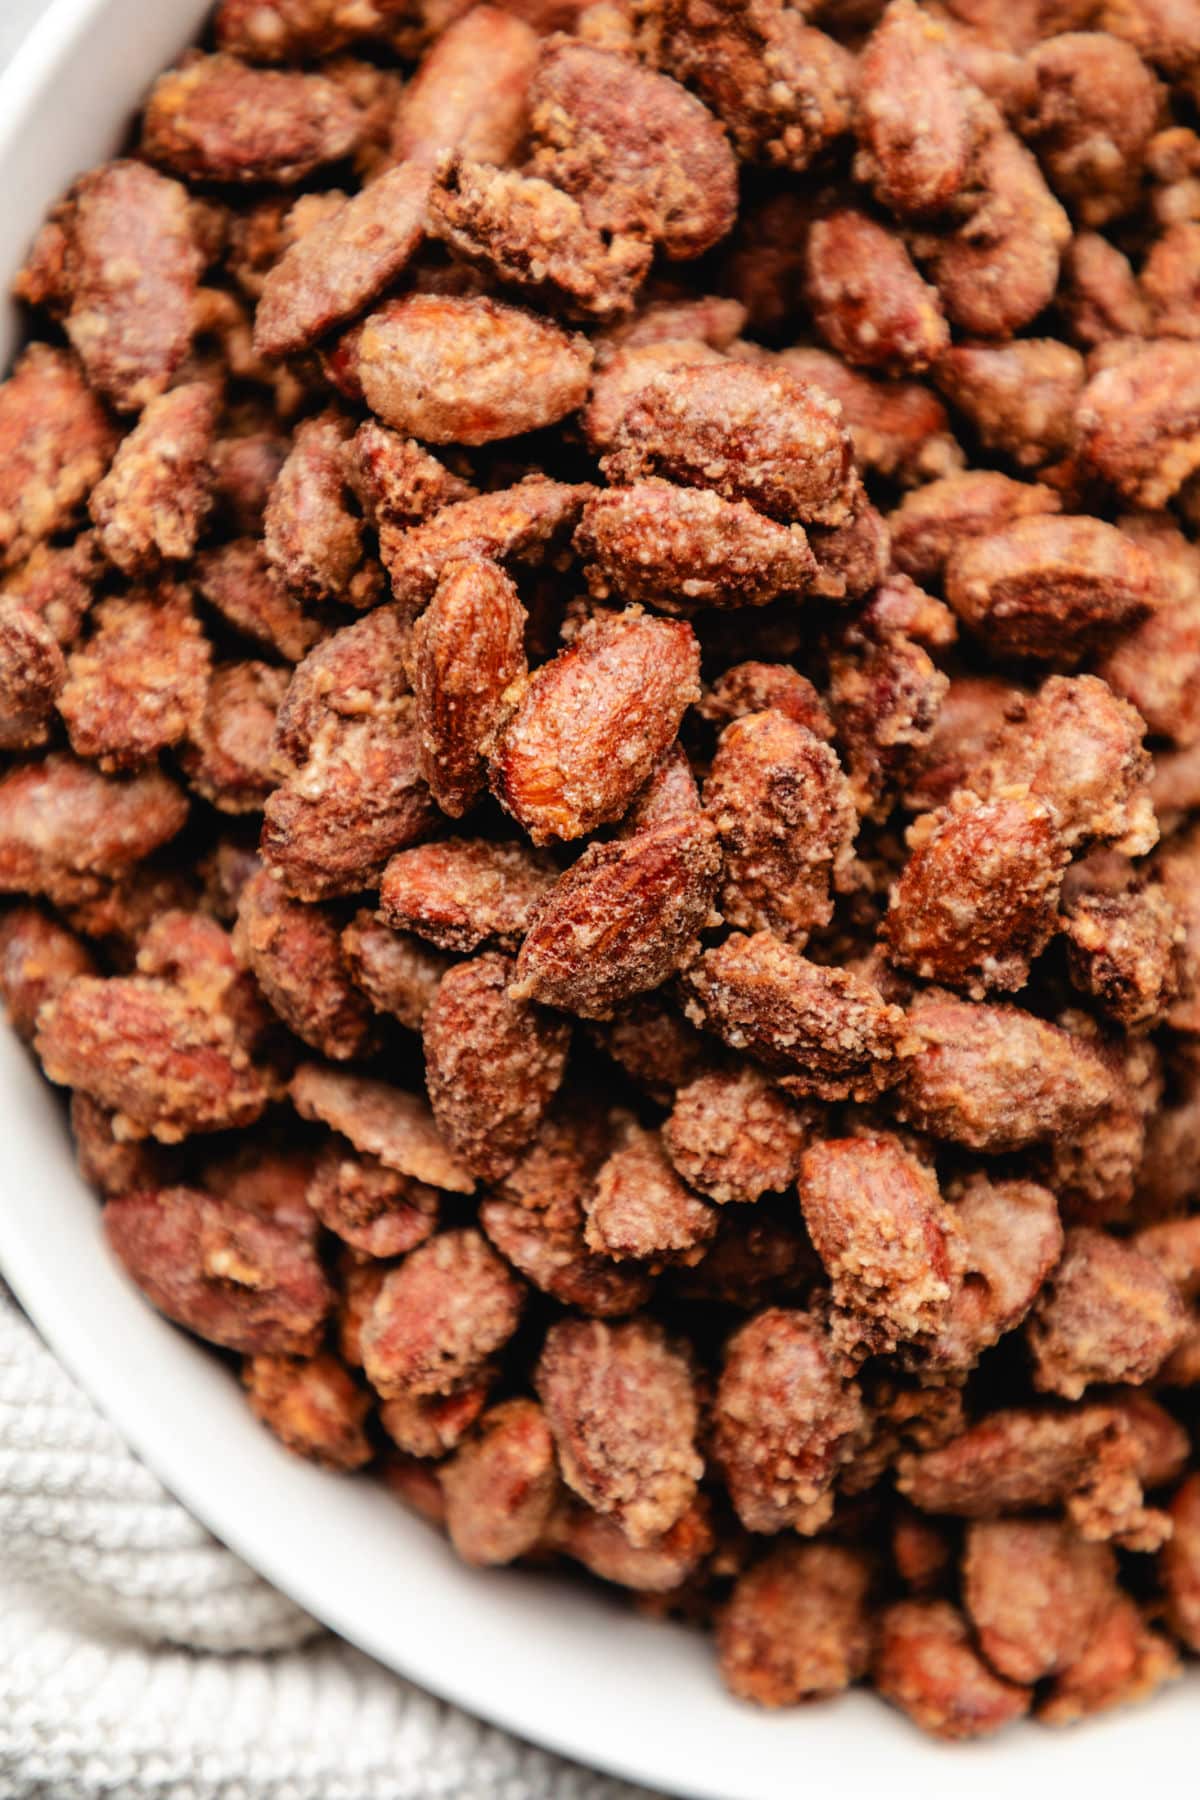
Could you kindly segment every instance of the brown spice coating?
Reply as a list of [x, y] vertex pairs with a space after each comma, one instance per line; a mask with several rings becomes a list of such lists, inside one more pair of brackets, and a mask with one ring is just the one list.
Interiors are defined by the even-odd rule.
[[368, 405], [385, 425], [428, 442], [481, 445], [555, 423], [584, 405], [591, 363], [590, 346], [530, 312], [486, 298], [413, 294], [387, 303], [368, 317], [359, 331], [356, 372]]
[[1047, 806], [1027, 793], [978, 804], [952, 804], [942, 812], [928, 815], [909, 832], [910, 856], [892, 893], [890, 907], [880, 930], [893, 961], [924, 979], [964, 990], [980, 999], [990, 990], [1012, 991], [1026, 985], [1032, 959], [1039, 955], [1058, 927], [1057, 908], [1062, 877], [1068, 858]]
[[700, 716], [722, 727], [732, 720], [769, 710], [781, 713], [825, 742], [831, 741], [835, 734], [834, 724], [818, 691], [810, 680], [788, 664], [749, 660], [727, 669], [709, 688], [696, 709]]
[[199, 594], [226, 622], [258, 646], [292, 663], [301, 661], [323, 635], [323, 627], [286, 588], [267, 559], [262, 543], [256, 538], [242, 538], [201, 552], [193, 565]]
[[380, 552], [391, 582], [393, 597], [401, 605], [415, 612], [430, 600], [449, 565], [471, 559], [538, 565], [548, 558], [573, 527], [591, 490], [585, 485], [571, 485], [534, 476], [512, 488], [452, 502], [416, 526], [396, 530], [385, 521], [381, 527]]
[[1183, 1482], [1171, 1502], [1169, 1510], [1174, 1527], [1173, 1534], [1160, 1553], [1159, 1571], [1167, 1602], [1167, 1616], [1171, 1629], [1186, 1647], [1194, 1651], [1200, 1648], [1200, 1475], [1193, 1474]]
[[1116, 1562], [1108, 1546], [1084, 1542], [1067, 1525], [1051, 1520], [1017, 1518], [972, 1522], [966, 1533], [963, 1562], [963, 1603], [986, 1659], [1002, 1677], [1027, 1685], [1057, 1673], [1081, 1658], [1116, 1592]]
[[186, 822], [189, 807], [180, 789], [156, 769], [125, 778], [108, 777], [66, 753], [56, 752], [38, 762], [14, 767], [0, 779], [0, 891], [43, 894], [55, 904], [72, 905], [99, 895], [104, 881], [118, 879], [177, 834]]
[[385, 524], [406, 528], [434, 515], [442, 508], [474, 496], [475, 489], [412, 439], [406, 439], [371, 419], [361, 424], [345, 450], [345, 472], [368, 520], [380, 528]]
[[1072, 904], [1065, 925], [1070, 976], [1074, 986], [1097, 1003], [1109, 1019], [1127, 1031], [1149, 1030], [1161, 1023], [1178, 991], [1180, 925], [1174, 909], [1159, 887], [1150, 887], [1123, 896], [1084, 895]]
[[1039, 484], [1021, 482], [994, 470], [970, 470], [936, 479], [906, 495], [889, 519], [894, 557], [899, 568], [918, 581], [938, 581], [953, 553], [968, 540], [988, 536], [1017, 519], [1033, 515], [1059, 513], [1062, 503], [1052, 488]]
[[832, 891], [850, 864], [858, 823], [850, 788], [833, 751], [804, 726], [774, 709], [739, 717], [723, 730], [704, 790], [704, 807], [720, 835], [725, 866], [719, 904], [727, 923], [739, 928], [772, 930], [785, 942], [802, 949], [813, 929], [827, 925], [833, 913]]
[[1098, 1623], [1082, 1656], [1056, 1679], [1036, 1712], [1042, 1724], [1064, 1725], [1116, 1705], [1128, 1704], [1149, 1697], [1158, 1687], [1180, 1675], [1178, 1657], [1166, 1637], [1150, 1629], [1132, 1600], [1124, 1594], [1116, 1596]]
[[16, 599], [0, 599], [0, 748], [7, 750], [38, 748], [47, 742], [56, 699], [66, 679], [66, 663], [56, 637], [46, 620]]
[[723, 500], [718, 494], [653, 479], [600, 491], [587, 501], [574, 543], [583, 558], [590, 591], [601, 600], [614, 593], [625, 601], [646, 603], [672, 613], [687, 613], [700, 606], [755, 606], [808, 589], [817, 568], [803, 528], [770, 520], [745, 502]]
[[463, 1561], [480, 1567], [507, 1564], [535, 1548], [545, 1532], [559, 1487], [553, 1440], [541, 1409], [533, 1401], [518, 1398], [505, 1402], [482, 1415], [476, 1436], [467, 1441], [438, 1473], [446, 1500], [446, 1525], [452, 1544]]
[[632, 394], [614, 432], [614, 447], [601, 461], [610, 482], [622, 483], [657, 474], [688, 485], [710, 488], [729, 500], [743, 500], [780, 521], [838, 525], [848, 519], [851, 445], [836, 403], [782, 367], [728, 361], [711, 365], [694, 364], [656, 374]]
[[615, 348], [607, 348], [606, 339], [601, 338], [597, 362], [593, 370], [590, 395], [582, 420], [589, 445], [597, 451], [613, 448], [620, 421], [633, 396], [656, 375], [685, 367], [720, 364], [724, 359], [719, 351], [700, 339], [684, 336], [629, 343], [619, 342]]
[[1116, 632], [1138, 623], [1152, 607], [1158, 590], [1153, 563], [1143, 549], [1106, 522], [1092, 517], [1027, 516], [987, 536], [968, 541], [951, 554], [946, 570], [946, 597], [962, 621], [998, 656], [1027, 656], [1070, 667], [1090, 650], [1102, 648]]
[[78, 363], [67, 352], [34, 342], [21, 355], [7, 380], [0, 384], [0, 570], [18, 564], [44, 540], [66, 528], [108, 466], [116, 445], [116, 435], [101, 405], [86, 384]]
[[272, 747], [276, 716], [288, 684], [288, 672], [258, 661], [222, 664], [211, 672], [203, 711], [191, 730], [190, 742], [181, 752], [180, 763], [191, 788], [222, 812], [235, 815], [259, 811], [275, 783]]
[[793, 1526], [806, 1536], [822, 1528], [832, 1509], [831, 1486], [840, 1465], [848, 1461], [865, 1417], [857, 1387], [846, 1379], [840, 1359], [818, 1322], [806, 1313], [774, 1307], [756, 1314], [728, 1339], [714, 1406], [711, 1448], [741, 1522], [750, 1532], [775, 1533]]
[[534, 172], [578, 199], [588, 223], [605, 234], [641, 234], [660, 244], [670, 259], [687, 259], [701, 255], [731, 229], [737, 206], [736, 165], [725, 134], [705, 105], [668, 76], [642, 67], [627, 57], [559, 35], [544, 44], [529, 95]]
[[1001, 796], [1007, 788], [1024, 787], [1049, 808], [1062, 841], [1073, 851], [1094, 841], [1110, 841], [1126, 855], [1141, 855], [1153, 847], [1158, 834], [1148, 787], [1151, 764], [1142, 744], [1144, 723], [1137, 711], [1094, 676], [1050, 677], [1032, 698], [1014, 701], [980, 761], [968, 772], [967, 785], [985, 799]]
[[156, 81], [145, 106], [140, 147], [147, 159], [186, 179], [235, 184], [266, 181], [289, 185], [300, 181], [323, 165], [343, 159], [357, 147], [363, 128], [363, 115], [343, 90], [323, 76], [256, 69], [231, 56], [194, 54]]
[[900, 1118], [931, 1134], [990, 1154], [1015, 1150], [1046, 1139], [1071, 1136], [1090, 1124], [1115, 1097], [1115, 1078], [1104, 1062], [1084, 1041], [1009, 1004], [974, 1004], [934, 992], [919, 995], [907, 1019], [920, 1047], [902, 1066], [896, 1106]]
[[920, 372], [936, 362], [949, 345], [949, 331], [936, 291], [920, 278], [898, 234], [879, 225], [864, 212], [842, 207], [815, 219], [808, 234], [805, 255], [805, 293], [816, 328], [832, 348], [851, 363], [890, 373]]
[[95, 961], [85, 945], [46, 911], [34, 905], [24, 904], [12, 907], [0, 915], [0, 993], [12, 1029], [27, 1042], [33, 1038], [41, 1005], [54, 998], [75, 976], [95, 974]]
[[444, 1231], [416, 1249], [386, 1276], [361, 1332], [365, 1375], [381, 1397], [448, 1395], [471, 1380], [484, 1363], [509, 1340], [518, 1323], [525, 1291], [476, 1230]]
[[[542, 1198], [539, 1205], [530, 1206], [517, 1199], [489, 1199], [480, 1206], [479, 1222], [496, 1248], [528, 1281], [563, 1305], [597, 1318], [619, 1317], [635, 1312], [647, 1303], [655, 1284], [649, 1271], [637, 1263], [622, 1265], [588, 1250], [584, 1239], [585, 1219], [582, 1195], [590, 1191], [591, 1177], [568, 1169], [562, 1191]], [[541, 1146], [535, 1143], [527, 1158], [537, 1158]], [[500, 1191], [511, 1191], [514, 1176]], [[520, 1163], [514, 1175], [523, 1173]]]
[[1036, 1388], [1077, 1400], [1090, 1384], [1123, 1381], [1136, 1385], [1149, 1380], [1184, 1336], [1185, 1313], [1173, 1286], [1157, 1266], [1134, 1249], [1101, 1232], [1081, 1226], [1068, 1231], [1063, 1258], [1043, 1288], [1025, 1331], [1034, 1362], [1033, 1378]]
[[351, 1376], [331, 1354], [320, 1354], [305, 1360], [263, 1353], [252, 1356], [242, 1371], [250, 1409], [291, 1451], [330, 1469], [354, 1470], [370, 1461], [374, 1453], [363, 1427], [371, 1406], [370, 1397], [356, 1386]]
[[383, 1259], [406, 1254], [437, 1230], [439, 1198], [436, 1190], [389, 1169], [373, 1157], [356, 1154], [335, 1139], [319, 1154], [306, 1194], [307, 1203], [324, 1226], [364, 1256]]
[[313, 1248], [289, 1228], [260, 1218], [238, 1206], [191, 1188], [178, 1187], [125, 1194], [108, 1201], [102, 1217], [110, 1248], [145, 1295], [163, 1314], [207, 1340], [248, 1355], [310, 1356], [317, 1350], [333, 1296]]
[[705, 952], [685, 976], [688, 1018], [719, 1034], [733, 1048], [746, 1051], [769, 1070], [777, 1084], [790, 1094], [827, 1100], [871, 1098], [901, 1078], [911, 1047], [901, 1009], [885, 1003], [875, 988], [848, 970], [816, 966], [768, 931], [748, 935], [734, 932], [719, 947]]
[[246, 883], [239, 898], [234, 944], [240, 960], [252, 971], [270, 1005], [284, 1023], [306, 1043], [332, 1059], [350, 1060], [368, 1050], [374, 1033], [374, 1018], [365, 997], [352, 981], [342, 952], [338, 922], [327, 911], [289, 898], [275, 878], [263, 868]]
[[1200, 281], [1200, 223], [1193, 220], [1179, 220], [1169, 225], [1153, 243], [1140, 272], [1139, 285], [1150, 309], [1154, 328], [1153, 335], [1194, 339], [1200, 335], [1200, 319], [1197, 315], [1197, 288]]
[[530, 26], [510, 10], [488, 4], [474, 6], [449, 24], [427, 51], [403, 93], [393, 121], [391, 151], [396, 161], [429, 159], [440, 151], [455, 151], [483, 162], [502, 165], [508, 162], [523, 137], [527, 122], [527, 91], [537, 60], [540, 40]]
[[491, 759], [491, 784], [498, 799], [540, 845], [553, 838], [571, 840], [622, 814], [674, 737], [687, 706], [699, 698], [699, 651], [693, 632], [687, 623], [648, 618], [634, 610], [598, 620], [580, 633], [571, 646], [533, 673], [498, 737]]
[[[193, 328], [193, 305], [203, 261], [194, 233], [188, 190], [136, 160], [117, 160], [82, 176], [51, 216], [15, 286], [19, 296], [64, 315], [64, 328], [92, 386], [120, 411], [136, 411], [163, 392], [190, 350]], [[46, 280], [45, 254], [53, 249], [53, 280]]]
[[292, 355], [314, 343], [328, 331], [356, 317], [400, 274], [421, 243], [432, 175], [426, 164], [409, 162], [390, 169], [297, 239], [267, 272], [255, 314], [254, 347], [258, 354], [275, 358]]
[[96, 758], [104, 770], [123, 770], [151, 760], [159, 750], [174, 745], [199, 726], [206, 698], [211, 654], [185, 590], [171, 585], [154, 596], [143, 590], [101, 601], [92, 611], [92, 636], [68, 658], [67, 680], [58, 697], [58, 709], [66, 724], [72, 747], [78, 755]]
[[409, 661], [415, 697], [421, 773], [440, 809], [452, 817], [462, 817], [485, 786], [485, 755], [504, 716], [506, 689], [526, 671], [524, 648], [525, 612], [511, 579], [493, 563], [478, 557], [445, 564], [432, 601], [414, 627]]
[[81, 1177], [100, 1194], [106, 1197], [165, 1186], [171, 1180], [170, 1152], [148, 1140], [124, 1141], [114, 1137], [115, 1115], [81, 1090], [75, 1090], [71, 1096], [69, 1116], [77, 1163]]
[[859, 56], [856, 128], [861, 150], [854, 172], [871, 183], [880, 202], [902, 217], [942, 213], [957, 199], [969, 178], [977, 129], [967, 85], [958, 77], [945, 31], [940, 22], [910, 0], [893, 0]]
[[70, 544], [54, 546], [40, 544], [33, 549], [26, 561], [0, 578], [0, 605], [22, 608], [46, 625], [60, 647], [67, 648], [77, 640], [85, 615], [92, 602], [95, 584], [103, 567], [92, 532], [81, 533]]
[[539, 907], [554, 885], [556, 870], [551, 861], [519, 843], [453, 838], [403, 851], [388, 863], [380, 888], [380, 919], [399, 930], [413, 932], [444, 950], [468, 954], [486, 942], [507, 950], [517, 950]]
[[752, 1203], [768, 1192], [782, 1192], [797, 1178], [804, 1149], [812, 1134], [813, 1119], [781, 1094], [750, 1066], [702, 1075], [676, 1091], [672, 1110], [662, 1127], [663, 1146], [683, 1180], [720, 1204]]
[[277, 720], [276, 756], [282, 770], [300, 770], [329, 732], [331, 719], [350, 722], [366, 720], [381, 727], [393, 723], [398, 713], [403, 714], [410, 685], [406, 665], [411, 639], [410, 627], [399, 607], [378, 607], [361, 620], [326, 637], [295, 669]]
[[517, 959], [513, 994], [592, 1018], [608, 1018], [622, 1001], [660, 985], [694, 958], [700, 947], [698, 933], [710, 924], [720, 868], [720, 852], [713, 826], [703, 816], [666, 822], [611, 843], [592, 843], [540, 902]]
[[1053, 338], [1015, 340], [1003, 345], [964, 343], [949, 348], [937, 363], [936, 382], [942, 393], [969, 421], [984, 448], [1000, 454], [1022, 469], [1032, 469], [1068, 454], [1074, 442], [1074, 410], [1085, 381], [1084, 361], [1079, 352]]
[[487, 953], [447, 970], [425, 1015], [422, 1029], [428, 1094], [438, 1128], [474, 1173], [491, 1182], [509, 1171], [534, 1134], [564, 1075], [570, 1038], [570, 1025], [512, 995], [513, 962], [499, 953]]
[[1131, 343], [1128, 356], [1095, 374], [1083, 392], [1077, 409], [1080, 449], [1085, 461], [1133, 505], [1151, 510], [1163, 506], [1200, 465], [1200, 344], [1160, 338], [1137, 348]]
[[[472, 1382], [448, 1395], [415, 1395], [402, 1392], [381, 1403], [379, 1410], [380, 1424], [394, 1444], [407, 1455], [424, 1460], [439, 1460], [455, 1451], [472, 1430], [486, 1406], [495, 1371], [486, 1365]], [[376, 1265], [364, 1265], [377, 1271], [378, 1279], [368, 1305], [372, 1304], [388, 1271]]]
[[872, 1566], [861, 1552], [823, 1541], [781, 1545], [740, 1576], [718, 1622], [717, 1648], [722, 1681], [738, 1698], [768, 1707], [791, 1706], [803, 1700], [836, 1694], [864, 1675], [869, 1661], [872, 1635], [867, 1606]]
[[966, 1621], [950, 1602], [904, 1600], [887, 1607], [878, 1622], [878, 1644], [872, 1668], [873, 1681], [881, 1696], [901, 1709], [928, 1734], [950, 1741], [965, 1741], [995, 1732], [1029, 1712], [1031, 1691], [994, 1676], [971, 1643]]
[[565, 1320], [551, 1325], [533, 1379], [554, 1439], [564, 1481], [594, 1510], [616, 1521], [635, 1548], [644, 1547], [678, 1522], [691, 1506], [704, 1465], [695, 1447], [699, 1413], [690, 1365], [657, 1325], [641, 1318], [613, 1326], [597, 1320]]
[[879, 641], [830, 657], [829, 701], [850, 773], [850, 787], [856, 809], [865, 816], [881, 820], [891, 811], [895, 790], [913, 763], [920, 761], [932, 739], [942, 701], [949, 685], [948, 677], [937, 668], [927, 651], [903, 632], [885, 631]]
[[418, 1096], [388, 1084], [315, 1063], [305, 1063], [294, 1074], [288, 1091], [301, 1118], [319, 1120], [350, 1140], [355, 1148], [414, 1180], [457, 1193], [472, 1193], [475, 1185], [473, 1175], [442, 1139], [427, 1104]]
[[780, 361], [803, 380], [839, 402], [860, 471], [873, 472], [907, 487], [952, 474], [962, 466], [963, 454], [952, 434], [946, 409], [935, 393], [921, 381], [877, 378], [853, 367], [823, 348], [796, 345], [780, 353]]
[[668, 825], [687, 823], [695, 825], [701, 816], [700, 796], [689, 758], [680, 741], [676, 739], [652, 772], [625, 814], [617, 834], [624, 839]]
[[671, 1165], [660, 1134], [629, 1123], [621, 1133], [616, 1147], [597, 1172], [594, 1190], [584, 1205], [587, 1215], [585, 1241], [590, 1249], [615, 1261], [644, 1261], [654, 1266], [677, 1261], [690, 1265], [699, 1260], [717, 1228], [718, 1214], [708, 1201], [689, 1191]]
[[1085, 226], [1102, 226], [1136, 205], [1146, 150], [1159, 116], [1160, 87], [1133, 48], [1103, 31], [1066, 31], [1034, 47], [1026, 65], [1034, 83], [1031, 101], [1015, 123], [1036, 154], [1048, 180]]
[[979, 1172], [948, 1192], [962, 1241], [963, 1278], [951, 1297], [947, 1314], [927, 1352], [934, 1369], [966, 1370], [974, 1366], [981, 1353], [1021, 1322], [1062, 1254], [1064, 1236], [1054, 1195], [1036, 1182], [1018, 1179], [996, 1179]]
[[211, 504], [211, 451], [215, 422], [215, 398], [207, 383], [195, 382], [180, 386], [148, 402], [133, 430], [120, 443], [108, 473], [93, 490], [88, 507], [104, 555], [127, 577], [152, 573], [165, 562], [184, 561], [192, 555]]

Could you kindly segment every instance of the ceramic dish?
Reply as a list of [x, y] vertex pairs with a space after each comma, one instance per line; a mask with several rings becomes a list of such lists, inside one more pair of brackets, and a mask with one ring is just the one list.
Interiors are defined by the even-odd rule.
[[[426, 1527], [372, 1482], [324, 1474], [287, 1454], [252, 1418], [233, 1378], [218, 1361], [151, 1311], [105, 1252], [96, 1201], [76, 1173], [61, 1104], [12, 1036], [0, 1029], [0, 1268], [54, 1349], [149, 1465], [215, 1534], [320, 1619], [393, 1669], [490, 1720], [577, 1759], [675, 1793], [725, 1800], [783, 1800], [804, 1790], [822, 1796], [922, 1795], [923, 1800], [1012, 1800], [1013, 1794], [1122, 1796], [1193, 1765], [1200, 1678], [1194, 1675], [1147, 1706], [1060, 1735], [1026, 1725], [971, 1749], [947, 1748], [922, 1739], [904, 1720], [865, 1694], [772, 1716], [739, 1705], [722, 1690], [707, 1646], [682, 1628], [638, 1619], [625, 1605], [569, 1583], [521, 1572], [473, 1573]], [[56, 0], [0, 81], [0, 279], [5, 290], [46, 207], [78, 172], [114, 150], [150, 79], [197, 33], [208, 0]], [[20, 324], [12, 309], [0, 313], [0, 365], [8, 365]]]

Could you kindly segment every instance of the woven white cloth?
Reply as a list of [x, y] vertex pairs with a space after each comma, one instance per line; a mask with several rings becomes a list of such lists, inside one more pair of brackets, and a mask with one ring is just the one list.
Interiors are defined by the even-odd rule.
[[330, 1636], [211, 1538], [142, 1466], [35, 1334], [0, 1283], [0, 1795], [3, 1800], [638, 1800], [638, 1790], [573, 1767], [441, 1704]]

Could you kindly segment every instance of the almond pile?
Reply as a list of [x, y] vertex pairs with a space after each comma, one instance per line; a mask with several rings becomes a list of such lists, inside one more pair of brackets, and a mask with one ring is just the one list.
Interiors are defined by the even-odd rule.
[[546, 0], [221, 0], [205, 42], [153, 85], [127, 154], [81, 177], [49, 216], [17, 281], [33, 330], [0, 398], [0, 962], [10, 1020], [66, 1089], [81, 1168], [104, 1197], [108, 1243], [150, 1302], [238, 1363], [253, 1412], [295, 1452], [350, 1471], [371, 1464], [473, 1564], [568, 1562], [712, 1633], [724, 1681], [742, 1699], [782, 1707], [865, 1680], [930, 1733], [972, 1738], [1030, 1713], [1058, 1724], [1155, 1691], [1200, 1647], [1200, 146], [1200, 10], [1189, 0]]

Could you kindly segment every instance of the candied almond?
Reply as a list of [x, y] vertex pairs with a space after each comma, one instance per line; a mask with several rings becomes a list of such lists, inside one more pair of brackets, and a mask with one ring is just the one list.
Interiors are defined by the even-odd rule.
[[870, 1657], [871, 1631], [867, 1605], [872, 1566], [863, 1553], [828, 1541], [781, 1545], [740, 1576], [719, 1618], [717, 1644], [722, 1680], [737, 1697], [771, 1708], [838, 1693], [864, 1674]]
[[473, 1193], [475, 1178], [441, 1137], [430, 1110], [422, 1097], [386, 1083], [313, 1062], [298, 1067], [288, 1090], [300, 1117], [320, 1121], [350, 1140], [354, 1147], [407, 1177], [458, 1193]]
[[491, 1566], [510, 1562], [536, 1548], [546, 1529], [559, 1487], [553, 1439], [541, 1409], [531, 1400], [518, 1398], [503, 1402], [482, 1415], [476, 1432], [438, 1472], [446, 1502], [446, 1527], [457, 1553], [469, 1564]]
[[415, 612], [432, 597], [450, 564], [476, 559], [537, 565], [553, 556], [559, 544], [575, 524], [591, 489], [585, 484], [572, 485], [532, 475], [514, 487], [460, 500], [454, 499], [420, 523], [401, 529], [384, 520], [380, 529], [380, 550], [396, 603]]
[[488, 942], [516, 951], [555, 881], [556, 870], [550, 860], [518, 843], [450, 838], [401, 852], [388, 863], [380, 887], [380, 918], [398, 929], [413, 932], [444, 950], [469, 953]]
[[587, 1215], [585, 1241], [592, 1250], [615, 1261], [638, 1260], [656, 1266], [671, 1261], [696, 1262], [716, 1230], [719, 1216], [707, 1200], [691, 1192], [677, 1175], [659, 1134], [631, 1124], [622, 1131], [616, 1146], [596, 1174], [594, 1190], [584, 1205]]
[[323, 165], [341, 160], [357, 147], [363, 127], [363, 114], [343, 90], [321, 75], [257, 69], [232, 56], [192, 54], [155, 82], [145, 106], [140, 147], [147, 159], [186, 179], [236, 184], [265, 181], [287, 184], [299, 182]]
[[483, 162], [504, 165], [519, 145], [527, 125], [528, 88], [538, 59], [539, 39], [528, 23], [507, 8], [485, 4], [470, 7], [460, 16], [452, 19], [425, 53], [416, 72], [403, 91], [392, 125], [391, 152], [396, 160], [428, 161], [440, 151], [455, 151]]
[[879, 1694], [907, 1713], [925, 1732], [950, 1741], [974, 1739], [998, 1730], [1029, 1712], [1031, 1691], [995, 1676], [972, 1644], [966, 1620], [950, 1602], [904, 1600], [886, 1608], [878, 1623], [879, 1639], [871, 1672]]
[[187, 800], [177, 785], [155, 768], [123, 778], [104, 776], [95, 767], [60, 751], [40, 761], [12, 767], [0, 780], [0, 892], [42, 893], [55, 904], [71, 905], [99, 895], [104, 881], [118, 880], [181, 831], [188, 817]]
[[1137, 1250], [1100, 1231], [1078, 1226], [1068, 1231], [1064, 1255], [1036, 1302], [1026, 1330], [1034, 1365], [1033, 1380], [1037, 1388], [1077, 1400], [1092, 1383], [1124, 1381], [1137, 1385], [1149, 1380], [1183, 1337], [1186, 1315], [1172, 1284], [1157, 1266]]
[[443, 1232], [418, 1247], [386, 1275], [363, 1325], [361, 1342], [366, 1376], [381, 1397], [448, 1395], [472, 1380], [484, 1363], [510, 1339], [519, 1321], [525, 1290], [477, 1231], [465, 1229]]
[[78, 363], [69, 353], [42, 343], [32, 343], [20, 356], [7, 380], [0, 383], [0, 570], [18, 563], [46, 539], [68, 526], [110, 463], [118, 439], [100, 403], [86, 383]]
[[374, 1453], [364, 1428], [371, 1401], [336, 1358], [326, 1352], [307, 1359], [258, 1352], [250, 1358], [242, 1371], [251, 1411], [292, 1451], [326, 1468], [356, 1469], [370, 1461]]
[[851, 363], [892, 373], [919, 372], [936, 362], [949, 345], [949, 330], [936, 293], [917, 273], [899, 236], [853, 208], [838, 208], [815, 219], [807, 235], [805, 256], [807, 300], [817, 329], [833, 349]]
[[765, 1192], [782, 1192], [794, 1182], [813, 1129], [812, 1117], [785, 1097], [750, 1066], [733, 1071], [717, 1071], [699, 1076], [675, 1091], [673, 1109], [662, 1126], [663, 1145], [683, 1180], [720, 1204], [756, 1202]]

